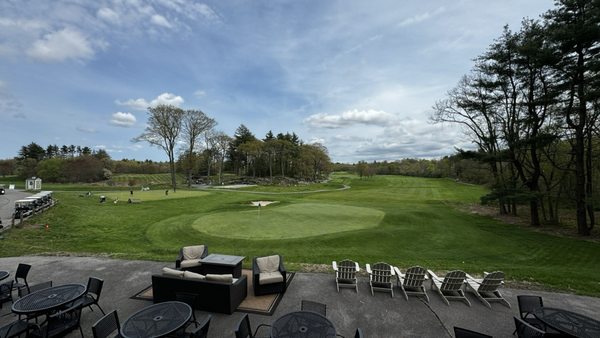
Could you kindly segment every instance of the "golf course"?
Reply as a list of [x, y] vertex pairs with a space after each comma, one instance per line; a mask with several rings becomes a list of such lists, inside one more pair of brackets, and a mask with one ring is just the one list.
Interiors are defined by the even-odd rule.
[[[132, 195], [128, 190], [94, 191], [90, 197], [82, 191], [56, 191], [54, 195], [59, 202], [51, 210], [29, 219], [24, 226], [5, 232], [0, 247], [0, 256], [42, 254], [103, 255], [118, 258], [157, 260], [172, 265], [181, 246], [206, 243], [210, 252], [246, 256], [245, 266], [249, 266], [251, 257], [277, 253], [282, 255], [289, 270], [324, 269], [332, 260], [353, 259], [362, 265], [382, 261], [404, 268], [417, 264], [438, 272], [460, 269], [474, 275], [482, 275], [484, 271], [505, 271], [508, 282], [523, 287], [530, 286], [600, 296], [600, 242], [557, 236], [521, 225], [503, 223], [492, 218], [468, 212], [468, 207], [479, 203], [479, 198], [487, 192], [484, 187], [459, 183], [446, 179], [433, 179], [398, 176], [377, 176], [366, 179], [347, 173], [334, 173], [327, 184], [296, 188], [262, 186], [231, 190], [225, 189], [180, 190], [166, 194], [164, 188], [145, 191], [135, 190]], [[106, 196], [106, 203], [99, 203], [99, 195]], [[260, 206], [251, 202], [263, 201]]]

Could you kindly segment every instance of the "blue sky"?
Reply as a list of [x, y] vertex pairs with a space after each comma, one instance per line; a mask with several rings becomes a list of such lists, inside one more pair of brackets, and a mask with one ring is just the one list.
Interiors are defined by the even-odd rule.
[[147, 106], [166, 102], [187, 109], [200, 109], [217, 121], [217, 129], [231, 135], [240, 124], [244, 124], [261, 139], [270, 129], [275, 133], [296, 132], [306, 143], [319, 142], [327, 147], [332, 160], [342, 162], [393, 160], [409, 157], [434, 158], [452, 154], [455, 147], [473, 147], [455, 126], [432, 125], [427, 122], [433, 105], [472, 68], [472, 59], [483, 52], [501, 32], [505, 23], [517, 30], [523, 17], [535, 18], [553, 6], [553, 0], [363, 1], [285, 1], [99, 0], [95, 1], [73, 0], [34, 1], [4, 0], [0, 2], [0, 158], [14, 158], [21, 146], [33, 141], [43, 146], [50, 144], [72, 144], [106, 149], [114, 159], [126, 158], [163, 160], [167, 157], [159, 150], [146, 144], [130, 142], [145, 128]]

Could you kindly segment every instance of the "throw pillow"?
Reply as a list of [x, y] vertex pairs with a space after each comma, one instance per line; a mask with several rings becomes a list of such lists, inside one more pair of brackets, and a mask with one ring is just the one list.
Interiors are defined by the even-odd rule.
[[182, 248], [183, 256], [184, 260], [189, 260], [200, 259], [201, 256], [204, 251], [204, 245], [199, 245], [195, 246], [187, 246]]
[[173, 269], [166, 267], [165, 267], [162, 269], [163, 275], [176, 277], [183, 278], [184, 274], [184, 271]]
[[278, 255], [271, 255], [273, 256], [260, 257], [256, 259], [257, 264], [259, 269], [261, 273], [264, 272], [275, 272], [279, 270], [280, 259]]
[[184, 279], [201, 280], [205, 280], [206, 278], [205, 276], [201, 274], [188, 271], [184, 271], [183, 277]]
[[206, 276], [206, 280], [211, 281], [223, 282], [228, 283], [233, 283], [233, 278], [232, 274], [221, 274], [223, 275], [217, 274], [207, 274]]

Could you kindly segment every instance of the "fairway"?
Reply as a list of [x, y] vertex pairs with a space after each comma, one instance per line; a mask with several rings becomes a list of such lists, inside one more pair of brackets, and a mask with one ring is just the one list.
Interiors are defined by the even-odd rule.
[[[600, 295], [600, 254], [600, 243], [576, 238], [568, 238], [537, 231], [528, 227], [500, 222], [492, 218], [466, 212], [487, 191], [483, 187], [458, 183], [451, 180], [393, 176], [377, 176], [365, 180], [347, 173], [333, 174], [327, 188], [316, 184], [313, 191], [264, 186], [257, 191], [179, 190], [166, 196], [164, 190], [134, 191], [133, 197], [142, 203], [126, 203], [130, 191], [113, 191], [95, 192], [92, 198], [80, 197], [81, 191], [56, 191], [55, 196], [60, 202], [50, 210], [29, 220], [30, 225], [5, 232], [0, 248], [0, 255], [49, 254], [106, 255], [119, 258], [160, 260], [171, 267], [180, 248], [186, 245], [207, 244], [210, 252], [245, 256], [244, 266], [249, 267], [252, 257], [277, 253], [282, 255], [290, 272], [310, 266], [330, 266], [332, 260], [351, 258], [362, 265], [383, 261], [403, 268], [418, 265], [438, 271], [461, 270], [480, 276], [485, 271], [504, 270], [507, 279], [589, 295]], [[279, 202], [261, 208], [260, 213], [250, 202], [272, 200]], [[108, 203], [97, 203], [101, 193], [108, 197]], [[49, 224], [48, 231], [38, 224]], [[119, 197], [119, 203], [110, 202]], [[348, 185], [349, 189], [337, 190]]]
[[384, 212], [369, 208], [319, 203], [298, 203], [279, 207], [275, 204], [262, 208], [243, 206], [240, 211], [231, 211], [207, 215], [196, 219], [192, 226], [196, 231], [214, 236], [233, 238], [258, 240], [263, 239], [286, 239], [316, 236], [327, 234], [371, 228], [377, 226], [384, 216]]

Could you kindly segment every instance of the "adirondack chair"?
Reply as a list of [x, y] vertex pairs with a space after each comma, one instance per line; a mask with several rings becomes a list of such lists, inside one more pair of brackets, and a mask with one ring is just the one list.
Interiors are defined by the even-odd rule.
[[336, 287], [339, 294], [339, 287], [348, 287], [355, 288], [356, 292], [358, 292], [356, 273], [360, 270], [358, 263], [350, 260], [342, 260], [339, 264], [335, 261], [331, 262], [336, 275]]
[[448, 306], [449, 304], [449, 300], [457, 300], [464, 301], [468, 306], [472, 306], [467, 298], [463, 290], [463, 286], [466, 278], [466, 273], [459, 270], [448, 272], [443, 279], [439, 277], [431, 270], [427, 270], [428, 275], [431, 280], [431, 288], [437, 291]]
[[408, 295], [423, 296], [426, 298], [427, 302], [430, 302], [424, 286], [424, 282], [427, 278], [427, 270], [419, 266], [414, 266], [408, 269], [407, 269], [405, 274], [402, 274], [400, 270], [396, 266], [394, 269], [396, 273], [397, 279], [397, 284], [402, 291], [406, 300], [408, 301]]
[[482, 302], [488, 307], [491, 308], [490, 302], [499, 302], [510, 308], [510, 305], [497, 289], [503, 284], [505, 274], [499, 270], [491, 273], [484, 272], [484, 279], [476, 279], [467, 274], [466, 273], [467, 281], [467, 285], [477, 297]]
[[366, 269], [369, 275], [370, 284], [371, 290], [372, 295], [374, 295], [374, 291], [379, 291], [390, 292], [392, 299], [394, 295], [392, 279], [395, 274], [394, 268], [390, 265], [384, 262], [374, 263], [373, 268], [368, 264], [366, 264]]

